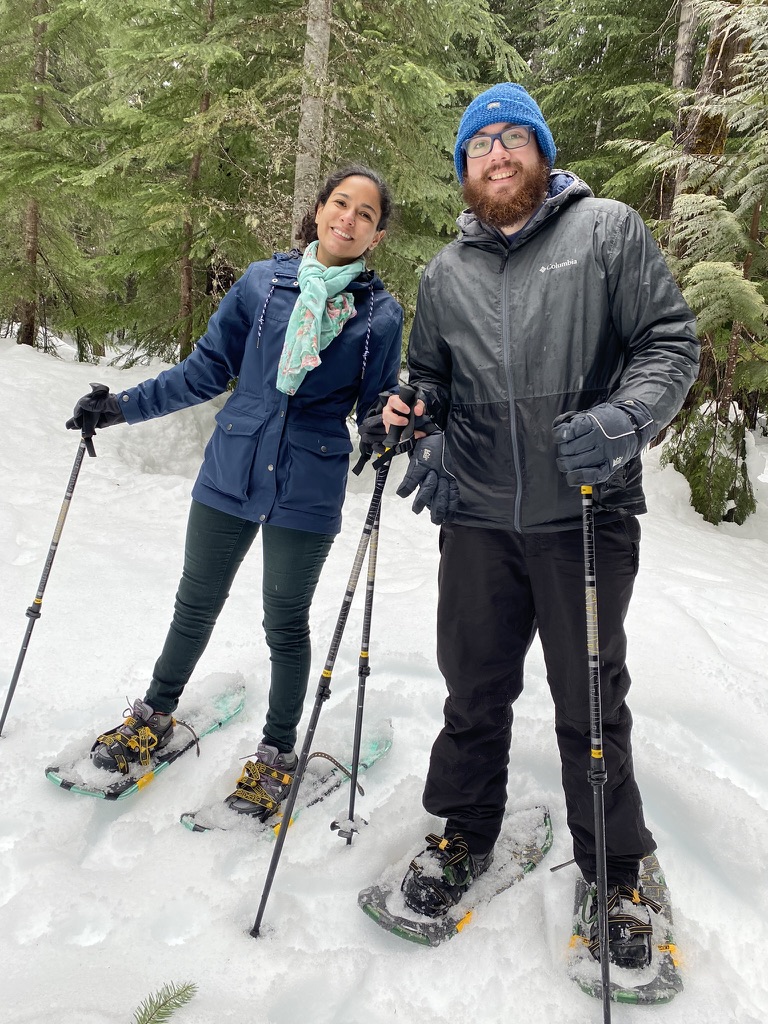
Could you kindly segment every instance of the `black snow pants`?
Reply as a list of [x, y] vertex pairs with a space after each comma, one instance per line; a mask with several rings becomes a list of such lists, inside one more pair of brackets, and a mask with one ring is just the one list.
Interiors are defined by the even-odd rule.
[[[461, 832], [473, 854], [485, 854], [498, 839], [507, 797], [507, 772], [513, 715], [512, 705], [522, 692], [525, 656], [538, 629], [555, 709], [555, 730], [560, 753], [568, 822], [577, 863], [588, 882], [596, 878], [593, 793], [588, 777], [590, 762], [589, 677], [587, 660], [583, 536], [581, 530], [528, 534], [447, 524], [441, 530], [437, 638], [439, 667], [446, 680], [445, 725], [433, 746], [423, 802], [428, 812], [447, 819], [446, 834]], [[657, 846], [644, 822], [641, 798], [634, 777], [631, 747], [631, 715], [625, 700], [631, 681], [625, 664], [626, 638], [623, 625], [637, 572], [640, 530], [636, 517], [597, 526], [595, 539], [604, 754], [608, 778], [604, 788], [608, 882], [636, 884], [638, 861]]]

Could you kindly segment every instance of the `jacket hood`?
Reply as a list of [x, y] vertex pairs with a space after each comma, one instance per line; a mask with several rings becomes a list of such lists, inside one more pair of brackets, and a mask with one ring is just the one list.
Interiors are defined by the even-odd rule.
[[[583, 180], [571, 172], [556, 169], [551, 172], [547, 197], [544, 202], [521, 230], [516, 234], [516, 240], [523, 241], [536, 232], [552, 217], [565, 207], [580, 199], [593, 197], [593, 192]], [[470, 210], [466, 210], [461, 213], [456, 222], [460, 232], [460, 241], [480, 245], [490, 242], [497, 246], [500, 242], [506, 247], [508, 241], [500, 231], [484, 223]]]

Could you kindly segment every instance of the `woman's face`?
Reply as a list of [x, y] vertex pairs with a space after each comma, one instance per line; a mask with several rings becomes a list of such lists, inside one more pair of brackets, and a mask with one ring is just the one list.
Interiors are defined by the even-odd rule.
[[325, 203], [318, 206], [315, 218], [318, 237], [317, 259], [326, 267], [341, 266], [352, 262], [375, 247], [386, 233], [376, 229], [381, 217], [381, 200], [378, 186], [367, 177], [354, 175], [344, 179], [332, 192]]

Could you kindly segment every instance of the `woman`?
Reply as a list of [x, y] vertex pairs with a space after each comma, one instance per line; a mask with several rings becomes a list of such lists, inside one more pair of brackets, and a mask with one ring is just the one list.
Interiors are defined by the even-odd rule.
[[132, 762], [147, 763], [173, 736], [172, 712], [205, 648], [239, 566], [259, 531], [262, 535], [264, 628], [272, 662], [269, 705], [256, 763], [249, 762], [227, 803], [234, 811], [266, 819], [289, 790], [297, 760], [294, 748], [310, 671], [309, 609], [324, 561], [340, 526], [351, 445], [345, 419], [356, 405], [359, 422], [381, 392], [395, 387], [401, 358], [402, 310], [374, 273], [365, 269], [365, 258], [383, 239], [392, 204], [387, 184], [368, 167], [354, 165], [332, 173], [302, 225], [303, 256], [296, 250], [251, 265], [225, 296], [192, 354], [159, 376], [115, 395], [102, 388], [79, 400], [68, 428], [96, 428], [161, 416], [220, 395], [235, 378], [238, 385], [220, 413], [192, 494], [183, 572], [169, 632], [144, 700], [136, 700], [122, 727], [99, 737], [92, 755], [95, 765], [126, 774]]

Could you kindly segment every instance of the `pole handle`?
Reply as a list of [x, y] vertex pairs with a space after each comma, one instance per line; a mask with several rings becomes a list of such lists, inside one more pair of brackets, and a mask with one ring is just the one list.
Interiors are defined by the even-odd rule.
[[414, 408], [417, 398], [417, 390], [410, 385], [400, 385], [399, 397], [405, 404], [409, 406], [409, 420], [407, 424], [402, 426], [394, 424], [390, 425], [388, 432], [384, 440], [385, 449], [390, 449], [394, 447], [402, 440], [407, 440], [412, 436], [414, 428]]

